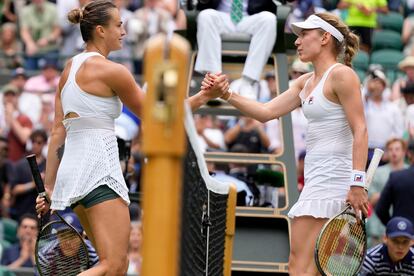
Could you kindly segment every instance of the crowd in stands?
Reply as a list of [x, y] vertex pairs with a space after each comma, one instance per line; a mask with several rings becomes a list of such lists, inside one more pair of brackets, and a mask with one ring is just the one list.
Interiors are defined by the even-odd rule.
[[[37, 193], [25, 157], [29, 153], [35, 154], [41, 173], [45, 170], [47, 144], [54, 115], [54, 98], [62, 67], [66, 59], [82, 51], [83, 47], [80, 30], [68, 22], [66, 15], [72, 9], [83, 5], [93, 0], [1, 0], [0, 5], [0, 75], [8, 77], [0, 80], [0, 186], [2, 226], [4, 230], [14, 223], [18, 233], [8, 235], [0, 230], [2, 264], [12, 267], [33, 265], [33, 241], [37, 232], [34, 204]], [[398, 196], [390, 192], [387, 183], [397, 171], [410, 170], [410, 146], [414, 137], [414, 12], [414, 0], [356, 0], [297, 0], [290, 3], [294, 9], [287, 23], [303, 19], [314, 12], [327, 11], [340, 15], [361, 38], [361, 47], [357, 57], [367, 56], [365, 67], [354, 65], [361, 81], [361, 94], [363, 98], [368, 129], [370, 154], [376, 146], [387, 151], [375, 176], [369, 195], [373, 212], [368, 221], [369, 246], [380, 244], [391, 214], [389, 208]], [[227, 32], [242, 32], [252, 36], [252, 47], [240, 78], [233, 80], [232, 90], [265, 102], [278, 95], [277, 79], [273, 71], [263, 70], [277, 38], [275, 10], [267, 1], [242, 1], [241, 12], [235, 19], [230, 0], [216, 1], [199, 1], [199, 32], [197, 36], [199, 48], [194, 75], [222, 71], [220, 47], [220, 34]], [[186, 27], [185, 16], [177, 0], [113, 0], [121, 11], [122, 20], [127, 32], [122, 50], [111, 54], [109, 58], [124, 64], [139, 78], [142, 72], [144, 46], [148, 38], [159, 32], [169, 33]], [[249, 118], [197, 114], [195, 118], [200, 147], [205, 151], [249, 153], [282, 153], [283, 141], [278, 119], [264, 124]], [[284, 194], [283, 183], [272, 184], [269, 192], [266, 181], [258, 181], [257, 172], [266, 169], [279, 173], [281, 169], [263, 165], [233, 164], [216, 164], [208, 164], [215, 177], [236, 183], [239, 194], [238, 205], [280, 207], [277, 197]], [[124, 148], [119, 150], [130, 192], [138, 192], [142, 157], [140, 150], [140, 120], [125, 108], [116, 123], [116, 131]], [[303, 166], [307, 121], [299, 107], [291, 113], [299, 189], [303, 187]], [[140, 272], [142, 229], [139, 215], [135, 214], [130, 239], [130, 273]], [[397, 33], [400, 41], [399, 47], [378, 45], [377, 34], [385, 31], [379, 20], [388, 15], [395, 15], [401, 26], [391, 31]], [[293, 80], [313, 69], [292, 55], [289, 65], [289, 79]], [[391, 63], [374, 62], [375, 51], [396, 50], [399, 58]], [[374, 213], [379, 203], [382, 207], [379, 219]], [[387, 203], [381, 198], [383, 189], [387, 190]], [[402, 214], [413, 222], [414, 215]], [[220, 24], [220, 28], [211, 28], [214, 23]], [[126, 156], [123, 150], [130, 151], [132, 156]], [[413, 186], [407, 195], [414, 195]], [[251, 22], [259, 23], [253, 28]], [[272, 175], [271, 179], [280, 179]]]

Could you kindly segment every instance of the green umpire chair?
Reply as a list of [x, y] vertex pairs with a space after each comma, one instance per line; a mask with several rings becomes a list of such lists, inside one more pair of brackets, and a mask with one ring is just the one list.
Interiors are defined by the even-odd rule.
[[392, 30], [397, 32], [401, 35], [403, 25], [404, 17], [403, 15], [397, 12], [391, 11], [386, 14], [382, 14], [382, 13], [378, 14], [377, 20], [378, 24], [378, 28], [384, 30]]
[[377, 30], [373, 32], [372, 43], [372, 51], [375, 51], [385, 49], [389, 49], [401, 51], [403, 47], [403, 44], [401, 40], [401, 34], [395, 31], [391, 30]]
[[399, 75], [399, 71], [398, 64], [404, 57], [404, 55], [401, 51], [389, 49], [383, 49], [374, 52], [371, 54], [370, 61], [371, 64], [378, 64], [382, 65], [385, 71], [388, 81], [389, 81], [391, 85], [396, 79]]

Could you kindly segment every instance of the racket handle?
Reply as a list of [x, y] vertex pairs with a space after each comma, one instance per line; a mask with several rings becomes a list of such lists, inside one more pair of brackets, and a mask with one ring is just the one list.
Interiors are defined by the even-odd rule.
[[384, 151], [378, 148], [375, 148], [373, 156], [370, 162], [369, 166], [367, 170], [366, 177], [366, 186], [369, 187], [369, 185], [370, 185], [375, 172], [384, 153]]
[[36, 189], [40, 197], [44, 197], [48, 203], [48, 199], [47, 196], [38, 166], [36, 160], [36, 156], [33, 154], [30, 155], [26, 156], [26, 158], [29, 164], [34, 182], [35, 182]]

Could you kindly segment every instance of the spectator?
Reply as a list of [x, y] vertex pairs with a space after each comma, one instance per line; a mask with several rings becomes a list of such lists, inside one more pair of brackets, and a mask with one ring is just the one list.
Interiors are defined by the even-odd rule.
[[[368, 192], [368, 196], [371, 206], [375, 208], [381, 193], [388, 179], [391, 172], [396, 171], [407, 168], [408, 166], [404, 161], [407, 146], [405, 140], [398, 138], [393, 138], [387, 142], [385, 147], [387, 159], [389, 160], [389, 163], [379, 167], [376, 171], [374, 176], [370, 187]], [[368, 241], [369, 247], [380, 243], [383, 235], [386, 232], [384, 227], [374, 212], [368, 220], [367, 227]]]
[[[73, 253], [73, 249], [76, 245], [80, 249], [80, 239], [74, 239], [69, 241], [65, 239], [65, 242], [50, 244], [49, 246], [43, 247], [43, 250], [38, 253], [39, 262], [43, 262], [44, 263], [54, 258], [58, 258], [61, 260], [60, 265], [68, 254], [66, 253]], [[84, 231], [78, 218], [74, 212], [70, 211], [67, 211], [60, 215], [70, 224], [70, 225], [74, 227], [77, 232], [83, 237], [84, 237]], [[99, 262], [99, 258], [90, 240], [84, 238], [85, 244], [87, 248], [89, 259], [89, 267], [93, 267]], [[47, 265], [49, 266], [48, 270], [51, 275], [55, 273], [57, 262], [53, 263], [48, 262]], [[59, 226], [63, 226], [63, 224], [57, 224], [57, 228], [53, 228], [54, 230], [59, 231]], [[74, 258], [72, 254], [68, 259], [70, 262], [70, 257]], [[68, 246], [67, 242], [73, 242]], [[71, 250], [64, 250], [68, 248]], [[75, 244], [72, 243], [75, 242]]]
[[32, 130], [32, 123], [30, 119], [26, 115], [22, 114], [18, 108], [19, 91], [14, 85], [9, 85], [4, 87], [2, 91], [3, 96], [4, 112], [4, 127], [2, 130], [2, 134], [7, 137], [9, 145], [9, 153], [8, 157], [13, 163], [25, 156], [26, 148], [26, 143], [28, 140]]
[[[261, 194], [259, 189], [254, 181], [254, 178], [256, 175], [258, 165], [254, 164], [251, 165], [243, 163], [230, 163], [229, 166], [229, 173], [228, 171], [229, 176], [236, 178], [241, 181], [245, 183], [248, 189], [244, 189], [246, 192], [246, 205], [251, 206], [258, 206], [262, 200]], [[229, 152], [238, 153], [249, 153], [248, 147], [243, 144], [239, 143], [233, 145], [229, 148]]]
[[132, 44], [132, 50], [134, 58], [134, 67], [135, 73], [140, 74], [142, 73], [142, 60], [146, 41], [155, 34], [161, 33], [170, 34], [174, 29], [174, 23], [170, 13], [158, 5], [158, 0], [146, 0], [143, 7], [135, 11], [129, 22], [127, 32]]
[[0, 25], [9, 22], [13, 22], [14, 24], [17, 20], [17, 17], [15, 9], [14, 1], [12, 0], [3, 0], [2, 2], [0, 14]]
[[368, 161], [372, 158], [374, 148], [384, 148], [387, 141], [392, 137], [402, 138], [404, 127], [404, 122], [402, 114], [397, 105], [388, 101], [384, 98], [383, 94], [387, 85], [387, 80], [383, 72], [379, 70], [375, 70], [368, 79], [367, 84], [367, 96], [365, 102], [365, 114], [368, 132], [368, 144], [369, 148]]
[[414, 54], [414, 47], [413, 49], [414, 43], [414, 16], [410, 15], [412, 16], [409, 16], [404, 19], [402, 31], [401, 35], [401, 39], [404, 45], [403, 53], [407, 56], [413, 56]]
[[[207, 162], [208, 169], [211, 176], [218, 181], [225, 183], [230, 183], [235, 185], [237, 190], [237, 206], [251, 206], [253, 203], [253, 199], [254, 197], [251, 191], [246, 182], [239, 178], [228, 174], [225, 172], [228, 171], [226, 164], [221, 163]], [[238, 164], [233, 164], [232, 167], [234, 168]]]
[[[37, 194], [36, 187], [32, 177], [31, 170], [26, 158], [21, 158], [15, 165], [14, 174], [11, 180], [10, 191], [13, 199], [13, 203], [10, 210], [10, 214], [13, 219], [18, 220], [25, 213], [36, 214], [35, 205]], [[39, 167], [40, 172], [44, 173], [46, 165], [46, 159], [43, 153], [43, 149], [47, 143], [48, 137], [45, 131], [40, 129], [38, 130], [34, 130], [30, 136], [32, 147], [31, 153], [36, 154], [36, 161]]]
[[[407, 155], [410, 162], [410, 167], [406, 169], [391, 173], [389, 178], [381, 194], [376, 206], [375, 211], [377, 215], [383, 224], [387, 224], [391, 217], [402, 216], [408, 219], [413, 223], [414, 221], [414, 209], [411, 203], [414, 197], [414, 187], [413, 183], [414, 175], [414, 142], [410, 141], [408, 148]], [[392, 215], [390, 215], [390, 209], [392, 206]]]
[[[24, 96], [23, 94], [19, 101], [19, 106], [23, 113], [28, 116], [34, 125], [38, 124], [40, 120], [42, 115], [43, 103], [48, 104], [46, 103], [52, 102], [53, 104], [56, 91], [60, 78], [58, 69], [56, 63], [52, 62], [47, 62], [42, 68], [41, 73], [32, 77], [28, 79], [24, 87]], [[54, 112], [54, 109], [50, 110]]]
[[31, 4], [24, 7], [20, 15], [21, 32], [20, 33], [25, 46], [26, 55], [25, 59], [26, 63], [25, 65], [26, 69], [35, 70], [42, 66], [46, 59], [49, 60], [53, 60], [56, 64], [58, 56], [58, 42], [60, 38], [60, 28], [58, 24], [58, 17], [56, 5], [45, 0], [31, 0]]
[[14, 69], [22, 65], [23, 61], [21, 57], [22, 49], [22, 45], [17, 38], [17, 24], [8, 22], [2, 25], [1, 26], [0, 49], [0, 68]]
[[404, 137], [408, 140], [414, 139], [414, 82], [408, 82], [405, 87], [401, 89], [404, 99], [407, 105], [407, 107], [405, 111], [405, 130]]
[[198, 134], [199, 141], [199, 145], [202, 152], [204, 152], [207, 150], [213, 150], [217, 151], [220, 150], [225, 150], [226, 148], [224, 137], [224, 135], [221, 129], [217, 127], [217, 123], [216, 123], [214, 118], [210, 115], [202, 115], [196, 114], [194, 117], [196, 129]]
[[8, 140], [4, 137], [0, 136], [0, 196], [1, 204], [0, 217], [8, 217], [8, 211], [10, 204], [10, 189], [9, 184], [12, 176], [12, 172], [13, 168], [11, 163], [7, 156], [8, 156]]
[[[26, 82], [28, 77], [24, 69], [25, 68], [19, 67], [12, 71], [12, 79], [11, 79], [9, 84], [13, 85], [18, 89], [19, 93], [22, 93]], [[19, 97], [19, 102], [21, 99], [21, 97]]]
[[41, 74], [32, 77], [28, 79], [25, 85], [24, 90], [28, 92], [39, 94], [50, 93], [55, 93], [60, 79], [57, 64], [50, 61], [45, 63], [42, 67]]
[[297, 184], [298, 190], [300, 193], [303, 189], [305, 181], [304, 174], [304, 162], [306, 154], [306, 151], [303, 151], [299, 153], [297, 164], [297, 178], [298, 176]]
[[352, 30], [361, 37], [360, 49], [367, 52], [371, 51], [372, 41], [372, 34], [374, 30], [377, 26], [377, 13], [387, 13], [388, 11], [387, 0], [374, 0], [376, 1], [366, 0], [355, 1], [349, 0], [341, 0], [338, 4], [338, 9], [347, 9], [348, 13], [345, 21], [350, 28]]
[[264, 128], [264, 124], [251, 118], [247, 117], [240, 117], [238, 123], [233, 126], [227, 130], [224, 134], [224, 138], [226, 143], [229, 149], [236, 144], [240, 144], [244, 145], [247, 149], [247, 153], [260, 153], [267, 152], [268, 148], [270, 145], [270, 141], [266, 133]]
[[4, 250], [1, 260], [1, 264], [9, 267], [10, 268], [33, 267], [35, 263], [35, 247], [36, 239], [38, 232], [38, 224], [36, 216], [29, 214], [24, 214], [19, 221], [18, 227], [17, 234], [19, 241], [15, 244], [8, 248]]
[[364, 276], [384, 275], [388, 276], [395, 275], [414, 275], [414, 250], [413, 246], [414, 232], [412, 223], [408, 219], [401, 217], [395, 217], [389, 221], [386, 228], [386, 234], [384, 238], [384, 242], [368, 250], [368, 251], [363, 264], [362, 269], [359, 275]]
[[129, 243], [128, 256], [129, 260], [129, 264], [127, 273], [129, 274], [140, 275], [142, 263], [142, 234], [143, 234], [142, 230], [142, 225], [141, 221], [132, 221], [131, 224], [131, 229]]
[[[399, 101], [401, 98], [402, 93], [401, 89], [402, 89], [406, 86], [408, 82], [414, 82], [414, 56], [406, 56], [399, 64], [399, 69], [405, 73], [406, 74], [402, 78], [398, 78], [394, 83], [392, 89], [392, 93], [391, 100], [395, 101]], [[406, 104], [404, 101], [402, 104], [402, 108], [406, 108]]]
[[81, 52], [84, 43], [81, 36], [80, 28], [76, 25], [70, 23], [66, 15], [73, 9], [84, 6], [92, 0], [57, 0], [56, 2], [58, 14], [58, 20], [59, 26], [61, 30], [62, 42], [60, 50], [60, 56], [66, 59], [76, 54]]
[[246, 61], [242, 74], [242, 82], [236, 91], [240, 94], [251, 98], [258, 99], [259, 82], [262, 71], [270, 55], [276, 40], [276, 18], [275, 14], [276, 10], [275, 4], [271, 1], [263, 0], [254, 0], [244, 1], [238, 0], [234, 1], [226, 0], [210, 0], [197, 3], [200, 11], [197, 20], [197, 38], [198, 52], [194, 70], [202, 74], [209, 72], [217, 72], [222, 71], [221, 56], [221, 35], [225, 33], [233, 33], [238, 32], [247, 34], [252, 36]]

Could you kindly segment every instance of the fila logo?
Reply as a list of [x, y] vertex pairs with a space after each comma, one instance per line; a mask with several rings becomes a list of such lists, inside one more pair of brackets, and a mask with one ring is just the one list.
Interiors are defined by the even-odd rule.
[[357, 182], [363, 182], [363, 175], [359, 174], [355, 174], [354, 176], [354, 180], [352, 181]]

